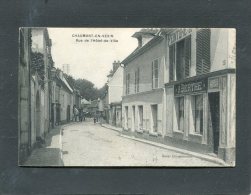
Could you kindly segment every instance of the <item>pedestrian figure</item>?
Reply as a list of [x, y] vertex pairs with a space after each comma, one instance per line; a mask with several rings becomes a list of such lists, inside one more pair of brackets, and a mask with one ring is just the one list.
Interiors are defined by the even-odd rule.
[[77, 118], [79, 114], [79, 112], [75, 104], [73, 107], [73, 112], [75, 123], [77, 120]]
[[83, 109], [81, 108], [79, 108], [79, 121], [82, 122], [83, 120]]
[[96, 124], [96, 116], [94, 114], [94, 124]]

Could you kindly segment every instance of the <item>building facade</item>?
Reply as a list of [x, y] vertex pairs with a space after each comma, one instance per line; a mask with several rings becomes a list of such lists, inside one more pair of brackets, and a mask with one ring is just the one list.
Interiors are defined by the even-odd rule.
[[112, 70], [108, 76], [107, 89], [107, 106], [106, 104], [107, 112], [107, 122], [111, 125], [119, 127], [121, 127], [122, 123], [122, 105], [123, 85], [123, 67], [122, 67], [120, 62], [118, 61], [114, 61]]
[[77, 90], [74, 90], [70, 85], [66, 79], [63, 73], [60, 69], [57, 69], [54, 77], [52, 83], [52, 112], [53, 120], [52, 118], [53, 124], [54, 126], [60, 124], [66, 123], [72, 121], [73, 119], [73, 106], [77, 104], [79, 105], [80, 99], [80, 95]]
[[31, 117], [30, 108], [30, 103], [29, 105], [30, 99], [30, 80], [29, 76], [30, 68], [30, 57], [31, 49], [29, 45], [31, 44], [31, 32], [30, 30], [26, 28], [22, 28], [19, 32], [19, 55], [18, 78], [19, 87], [18, 92], [18, 127], [19, 125], [18, 137], [19, 163], [22, 163], [30, 153], [32, 149], [31, 136], [31, 127], [29, 122]]
[[163, 114], [164, 110], [163, 106], [164, 86], [164, 73], [166, 46], [166, 42], [163, 36], [157, 35], [158, 30], [149, 30], [143, 29], [132, 36], [138, 39], [138, 47], [122, 62], [124, 65], [124, 87], [122, 103], [122, 125], [124, 130], [132, 133], [136, 132], [140, 133], [144, 132], [151, 135], [162, 135], [163, 129]]
[[168, 141], [177, 144], [182, 145], [186, 148], [198, 149], [204, 152], [214, 154], [229, 163], [234, 165], [235, 157], [235, 118], [236, 76], [235, 71], [236, 67], [235, 56], [235, 31], [231, 29], [174, 29], [166, 35], [168, 37], [167, 50], [168, 59], [166, 68], [168, 69], [167, 80], [165, 84], [166, 122], [166, 130], [165, 135]]
[[125, 64], [124, 71], [124, 94], [122, 104], [123, 114], [123, 128], [126, 133], [133, 133], [137, 136], [191, 150], [217, 156], [233, 166], [235, 159], [235, 102], [236, 94], [235, 82], [236, 76], [235, 71], [236, 67], [235, 56], [235, 30], [229, 29], [160, 29], [157, 33], [153, 34], [152, 38], [144, 44], [144, 40], [141, 35], [148, 31], [139, 32], [134, 35], [139, 41], [139, 47], [122, 62]]
[[50, 121], [50, 104], [51, 100], [50, 95], [50, 71], [53, 66], [53, 61], [51, 55], [51, 41], [48, 32], [46, 28], [20, 28], [20, 39], [19, 62], [19, 97], [18, 101], [19, 109], [19, 160], [21, 164], [31, 152], [33, 148], [42, 143], [51, 126]]

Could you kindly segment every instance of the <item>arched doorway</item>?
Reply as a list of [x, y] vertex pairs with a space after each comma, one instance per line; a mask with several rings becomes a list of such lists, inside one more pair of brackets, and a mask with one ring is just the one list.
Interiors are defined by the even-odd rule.
[[36, 120], [35, 118], [36, 124], [36, 140], [39, 136], [40, 138], [41, 119], [41, 112], [40, 105], [41, 105], [39, 92], [37, 92], [36, 97], [36, 105], [35, 110]]

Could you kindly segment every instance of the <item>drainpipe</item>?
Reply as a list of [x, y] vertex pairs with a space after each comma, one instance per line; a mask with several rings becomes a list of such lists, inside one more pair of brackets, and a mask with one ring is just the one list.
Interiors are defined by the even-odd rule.
[[29, 90], [28, 88], [29, 97], [28, 99], [29, 105], [29, 130], [28, 128], [29, 134], [29, 142], [28, 140], [29, 146], [29, 153], [31, 153], [32, 147], [32, 142], [31, 138], [32, 140], [31, 133], [32, 133], [31, 130], [32, 129], [31, 126], [31, 58], [30, 60], [31, 54], [31, 50], [30, 45], [31, 47], [30, 38], [31, 34], [31, 30], [29, 27], [28, 32], [28, 57], [29, 55], [28, 60], [28, 86]]

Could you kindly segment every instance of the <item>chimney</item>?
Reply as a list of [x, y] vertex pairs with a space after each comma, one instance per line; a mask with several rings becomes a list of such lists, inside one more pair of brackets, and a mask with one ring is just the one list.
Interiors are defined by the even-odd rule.
[[137, 38], [138, 42], [138, 47], [142, 47], [142, 37], [141, 36]]
[[114, 61], [113, 64], [113, 72], [115, 72], [118, 68], [120, 65], [120, 61], [116, 61], [118, 62]]

